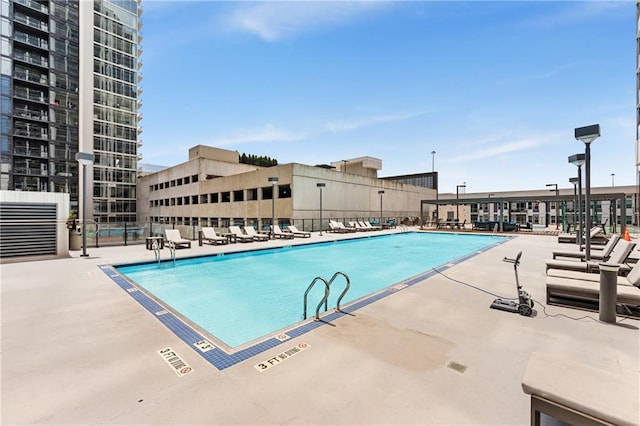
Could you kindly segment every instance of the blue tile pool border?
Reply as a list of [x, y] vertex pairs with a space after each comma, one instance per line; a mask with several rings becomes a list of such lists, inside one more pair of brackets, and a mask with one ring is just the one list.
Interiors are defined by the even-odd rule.
[[[115, 265], [99, 265], [100, 269], [119, 286], [185, 343], [212, 365], [219, 370], [223, 370], [252, 357], [289, 341], [355, 311], [440, 273], [452, 267], [506, 242], [515, 237], [511, 236], [502, 236], [500, 240], [479, 250], [474, 251], [468, 254], [389, 286], [377, 292], [354, 301], [341, 311], [327, 312], [321, 317], [321, 321], [312, 321], [305, 322], [286, 331], [288, 339], [280, 340], [274, 336], [268, 337], [263, 340], [248, 347], [229, 353], [212, 343], [216, 347], [203, 353], [195, 344], [208, 338], [186, 323], [175, 314], [148, 295], [118, 272]], [[149, 262], [133, 262], [126, 265], [132, 265]]]

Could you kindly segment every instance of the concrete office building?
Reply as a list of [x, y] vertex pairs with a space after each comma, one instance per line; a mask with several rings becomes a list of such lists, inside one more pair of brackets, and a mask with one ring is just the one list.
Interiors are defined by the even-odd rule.
[[[320, 199], [322, 195], [322, 229], [328, 229], [328, 219], [356, 219], [419, 218], [420, 199], [434, 197], [435, 191], [431, 189], [377, 178], [377, 172], [381, 167], [381, 160], [370, 157], [364, 157], [338, 162], [348, 168], [340, 170], [330, 166], [312, 166], [295, 163], [285, 164], [266, 168], [239, 163], [239, 153], [205, 146], [197, 146], [190, 149], [187, 162], [157, 172], [138, 176], [138, 209], [140, 220], [158, 223], [226, 227], [230, 224], [251, 225], [261, 228], [272, 223], [273, 216], [278, 224], [295, 223], [297, 227], [312, 230], [320, 230]], [[325, 187], [321, 190], [317, 183], [324, 183]], [[277, 182], [270, 182], [270, 178], [277, 178]]]
[[139, 128], [140, 37], [141, 11], [138, 0], [100, 0], [88, 1], [46, 0], [0, 0], [1, 39], [0, 112], [0, 190], [59, 192], [70, 194], [70, 210], [79, 212], [82, 189], [75, 154], [80, 151], [95, 154], [93, 173], [88, 180], [88, 217], [101, 222], [135, 221], [137, 156]]

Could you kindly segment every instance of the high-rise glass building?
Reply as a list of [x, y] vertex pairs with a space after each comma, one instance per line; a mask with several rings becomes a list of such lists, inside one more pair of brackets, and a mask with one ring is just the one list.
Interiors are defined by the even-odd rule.
[[[81, 194], [87, 194], [87, 216], [99, 222], [130, 222], [136, 220], [136, 176], [140, 129], [141, 9], [139, 0], [0, 0], [1, 69], [0, 82], [0, 190], [63, 192], [70, 194], [71, 210], [79, 212]], [[79, 177], [79, 168], [74, 156], [78, 151], [93, 153], [96, 159], [85, 192]]]

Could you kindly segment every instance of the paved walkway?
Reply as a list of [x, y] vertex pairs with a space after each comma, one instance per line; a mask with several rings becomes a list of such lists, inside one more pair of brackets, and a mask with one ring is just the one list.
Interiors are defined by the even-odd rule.
[[[534, 351], [559, 353], [580, 361], [616, 371], [639, 371], [639, 321], [627, 319], [614, 325], [598, 323], [596, 313], [554, 307], [546, 308], [549, 315], [562, 314], [580, 319], [546, 315], [537, 302], [535, 318], [488, 309], [494, 297], [460, 283], [472, 284], [490, 292], [511, 295], [515, 292], [512, 266], [500, 261], [523, 250], [520, 281], [536, 301], [544, 302], [544, 260], [557, 245], [555, 236], [522, 235], [447, 270], [446, 276], [436, 275], [335, 321], [220, 372], [159, 322], [99, 269], [98, 265], [137, 260], [153, 260], [153, 253], [140, 246], [88, 249], [89, 258], [72, 258], [1, 265], [2, 341], [2, 424], [491, 424], [525, 425], [529, 423], [529, 397], [521, 391], [521, 380], [530, 355]], [[180, 378], [156, 352], [170, 346], [194, 371]], [[302, 342], [309, 348], [260, 373], [254, 366]], [[178, 256], [248, 248], [237, 243], [228, 247], [198, 247], [195, 241], [192, 249], [178, 250]], [[277, 246], [288, 243], [279, 240], [256, 244]], [[313, 240], [338, 238], [332, 234], [321, 237], [314, 233]]]

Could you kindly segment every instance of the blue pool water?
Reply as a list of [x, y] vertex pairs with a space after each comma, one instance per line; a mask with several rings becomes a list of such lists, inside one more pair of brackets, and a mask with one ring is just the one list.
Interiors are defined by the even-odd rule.
[[[502, 241], [504, 237], [439, 233], [405, 233], [350, 240], [187, 259], [170, 262], [117, 266], [120, 272], [152, 294], [166, 306], [170, 307], [232, 348], [302, 321], [304, 292], [315, 277], [320, 276], [328, 280], [337, 270], [343, 272], [350, 277], [351, 289], [342, 302], [343, 307], [351, 301], [373, 293], [428, 270]], [[316, 306], [324, 294], [324, 284], [318, 283], [309, 294], [308, 318], [314, 316]], [[345, 280], [339, 277], [332, 285], [328, 308], [335, 307], [337, 298], [344, 287]]]

